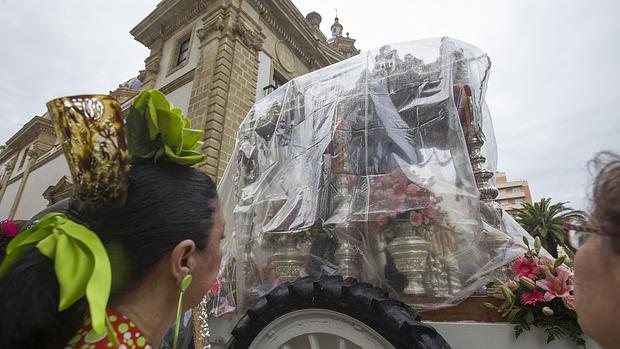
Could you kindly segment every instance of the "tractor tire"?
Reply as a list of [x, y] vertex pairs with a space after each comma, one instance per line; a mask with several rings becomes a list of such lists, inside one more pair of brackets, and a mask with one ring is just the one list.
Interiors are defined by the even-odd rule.
[[420, 316], [405, 303], [388, 297], [388, 293], [367, 283], [359, 282], [352, 278], [344, 279], [338, 276], [325, 276], [318, 279], [310, 277], [301, 278], [291, 283], [283, 283], [259, 299], [255, 303], [239, 321], [232, 331], [232, 336], [226, 345], [227, 349], [248, 349], [260, 333], [269, 323], [290, 312], [308, 309], [324, 309], [344, 314], [361, 322], [375, 331], [397, 349], [451, 349], [448, 344], [434, 328], [420, 322]]

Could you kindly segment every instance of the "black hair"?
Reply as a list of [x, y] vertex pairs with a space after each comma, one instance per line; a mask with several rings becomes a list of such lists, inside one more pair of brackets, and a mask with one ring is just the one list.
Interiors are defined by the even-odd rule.
[[[218, 207], [216, 187], [212, 179], [199, 170], [170, 163], [132, 165], [130, 172], [128, 196], [125, 204], [119, 208], [102, 210], [90, 219], [80, 219], [91, 227], [99, 236], [106, 247], [112, 266], [112, 295], [124, 293], [147, 275], [151, 268], [185, 238], [193, 240], [199, 250], [206, 247]], [[59, 287], [54, 270], [53, 261], [42, 255], [36, 248], [32, 248], [16, 261], [0, 280], [0, 348], [64, 348], [80, 327], [87, 308], [86, 300], [82, 299], [63, 312], [58, 312]]]

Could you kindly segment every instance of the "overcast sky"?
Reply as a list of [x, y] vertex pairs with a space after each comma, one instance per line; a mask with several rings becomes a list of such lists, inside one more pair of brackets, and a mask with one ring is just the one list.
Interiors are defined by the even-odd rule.
[[[618, 0], [577, 1], [565, 0], [483, 0], [449, 1], [385, 0], [380, 2], [299, 0], [293, 0], [303, 14], [315, 10], [323, 16], [322, 29], [327, 36], [337, 10], [345, 31], [357, 39], [356, 46], [364, 51], [389, 43], [432, 37], [451, 36], [478, 46], [490, 56], [493, 64], [487, 100], [494, 122], [499, 154], [498, 167], [512, 179], [527, 179], [535, 200], [548, 196], [557, 201], [570, 201], [571, 206], [582, 209], [587, 207], [586, 192], [589, 180], [585, 165], [595, 152], [605, 149], [620, 151], [620, 7]], [[45, 113], [45, 101], [58, 96], [82, 93], [106, 93], [142, 70], [149, 51], [132, 38], [128, 31], [156, 7], [157, 0], [74, 1], [0, 0], [0, 108], [1, 112], [0, 145], [33, 116]]]

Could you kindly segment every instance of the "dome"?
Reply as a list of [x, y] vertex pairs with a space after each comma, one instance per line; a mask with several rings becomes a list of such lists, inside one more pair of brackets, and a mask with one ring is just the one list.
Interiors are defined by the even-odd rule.
[[119, 85], [119, 88], [125, 88], [138, 90], [142, 87], [142, 83], [141, 82], [137, 77], [134, 77]]

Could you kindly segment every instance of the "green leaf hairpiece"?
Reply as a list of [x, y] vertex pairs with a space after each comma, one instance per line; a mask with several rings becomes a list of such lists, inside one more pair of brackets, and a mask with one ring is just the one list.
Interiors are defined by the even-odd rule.
[[61, 213], [53, 212], [44, 216], [35, 224], [15, 237], [8, 245], [6, 258], [0, 266], [0, 275], [4, 274], [14, 262], [29, 248], [34, 246], [44, 255], [54, 261], [55, 272], [60, 286], [60, 294], [58, 311], [64, 311], [85, 295], [89, 305], [93, 329], [98, 333], [104, 333], [106, 325], [106, 309], [111, 287], [111, 271], [110, 262], [104, 246], [98, 236], [86, 226], [75, 222]]
[[126, 123], [126, 129], [129, 153], [132, 160], [141, 159], [152, 159], [156, 162], [165, 155], [170, 160], [180, 165], [189, 166], [202, 163], [206, 160], [206, 156], [197, 150], [203, 143], [200, 139], [204, 136], [204, 131], [190, 128], [190, 123], [179, 108], [174, 107], [159, 90], [144, 90], [138, 96], [130, 108]]

